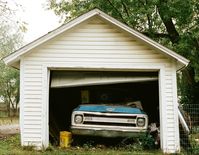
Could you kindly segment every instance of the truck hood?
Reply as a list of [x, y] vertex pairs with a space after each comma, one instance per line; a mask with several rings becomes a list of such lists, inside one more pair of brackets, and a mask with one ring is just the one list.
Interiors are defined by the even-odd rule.
[[121, 113], [136, 114], [145, 114], [145, 112], [144, 112], [138, 108], [133, 108], [128, 106], [124, 106], [116, 105], [118, 106], [102, 105], [81, 105], [79, 106], [73, 110], [75, 111], [79, 111], [94, 112], [112, 113]]

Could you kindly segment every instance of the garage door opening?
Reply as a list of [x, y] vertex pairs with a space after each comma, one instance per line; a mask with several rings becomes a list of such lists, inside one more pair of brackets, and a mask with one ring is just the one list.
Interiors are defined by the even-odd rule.
[[74, 108], [81, 104], [87, 103], [88, 104], [118, 104], [123, 103], [129, 101], [141, 101], [143, 109], [147, 114], [149, 118], [149, 124], [154, 123], [159, 124], [159, 95], [158, 76], [158, 72], [103, 72], [63, 71], [51, 71], [51, 84], [49, 100], [49, 124], [50, 142], [54, 144], [58, 144], [59, 140], [59, 131], [70, 131], [71, 119], [71, 115]]

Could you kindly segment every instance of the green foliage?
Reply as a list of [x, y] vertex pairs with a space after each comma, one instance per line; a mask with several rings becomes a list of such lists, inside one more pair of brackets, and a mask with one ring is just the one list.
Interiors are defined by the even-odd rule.
[[155, 150], [156, 146], [155, 148], [155, 141], [153, 137], [148, 133], [144, 134], [141, 134], [138, 138], [134, 138], [130, 137], [123, 139], [121, 143], [116, 147], [115, 146], [115, 150], [125, 150], [131, 152], [147, 151], [151, 150]]
[[142, 149], [150, 150], [155, 148], [155, 141], [153, 137], [149, 134], [148, 133], [144, 135], [139, 138], [139, 140], [141, 144], [141, 146], [144, 148]]
[[[137, 0], [113, 0], [115, 1], [109, 0], [77, 0], [67, 1], [63, 0], [59, 1], [55, 0], [49, 0], [49, 8], [54, 10], [54, 11], [57, 15], [61, 16], [64, 21], [67, 21], [80, 15], [96, 7], [109, 14], [122, 22], [123, 22], [140, 31], [145, 31], [146, 29], [152, 31], [165, 29], [162, 25], [161, 20], [159, 16], [155, 5], [157, 2], [157, 0], [152, 0], [148, 1], [142, 0], [143, 1]], [[153, 24], [155, 20], [158, 24], [157, 26]], [[145, 20], [149, 18], [149, 21]]]
[[124, 147], [124, 149], [132, 152], [141, 151], [143, 151], [144, 150], [142, 145], [141, 144], [137, 142], [138, 143], [129, 144]]
[[187, 152], [189, 153], [187, 154], [198, 155], [199, 153], [199, 142], [197, 141], [198, 139], [198, 135], [196, 134], [197, 135], [196, 138], [194, 134], [192, 134], [192, 136], [191, 134], [189, 138], [190, 140], [190, 146], [191, 144], [190, 148], [188, 148]]
[[[16, 110], [19, 100], [19, 74], [18, 70], [6, 66], [2, 60], [0, 60], [0, 96], [2, 101], [7, 105], [8, 109], [11, 107]], [[11, 36], [7, 35], [2, 37], [6, 39], [4, 39], [0, 40], [0, 59], [7, 54], [11, 52], [15, 49], [16, 44], [18, 44], [18, 40], [15, 38], [11, 38], [14, 36], [10, 35]], [[1, 29], [0, 27], [0, 32], [2, 32]], [[5, 28], [4, 26], [3, 29]]]
[[7, 154], [8, 150], [12, 150], [14, 148], [19, 149], [20, 147], [19, 135], [15, 135], [17, 136], [13, 136], [9, 138], [5, 139], [1, 139], [0, 142], [0, 150], [1, 154]]
[[8, 6], [7, 2], [5, 1], [0, 0], [0, 74], [0, 99], [2, 103], [2, 101], [7, 105], [8, 113], [9, 117], [10, 115], [10, 109], [13, 109], [14, 116], [16, 114], [18, 106], [19, 100], [19, 74], [18, 70], [9, 67], [5, 65], [2, 59], [3, 58], [7, 55], [19, 48], [22, 44], [22, 40], [23, 38], [22, 33], [24, 30], [24, 25], [19, 23], [19, 21], [14, 19], [13, 14], [14, 16], [14, 10], [10, 9]]

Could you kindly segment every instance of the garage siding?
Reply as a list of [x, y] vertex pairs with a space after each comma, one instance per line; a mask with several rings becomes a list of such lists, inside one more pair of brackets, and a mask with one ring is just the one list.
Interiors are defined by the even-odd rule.
[[166, 114], [166, 123], [167, 127], [166, 131], [167, 139], [167, 146], [166, 150], [169, 150], [175, 152], [175, 150], [179, 150], [178, 142], [177, 144], [176, 141], [178, 138], [176, 134], [176, 128], [175, 130], [176, 124], [175, 125], [176, 118], [175, 113], [177, 113], [173, 110], [175, 110], [175, 105], [177, 104], [173, 102], [175, 101], [174, 99], [175, 97], [173, 92], [176, 91], [173, 86], [174, 86], [173, 76], [172, 76], [173, 74], [172, 63], [171, 63], [166, 67], [165, 72], [165, 84], [166, 90], [165, 88], [165, 92], [166, 110], [165, 108]]
[[25, 64], [23, 70], [24, 74], [23, 75], [23, 87], [21, 88], [23, 93], [23, 104], [20, 105], [23, 106], [23, 116], [21, 117], [23, 124], [22, 128], [23, 126], [22, 132], [23, 130], [22, 137], [22, 144], [27, 145], [34, 145], [41, 146], [42, 144], [42, 103], [42, 80], [41, 73], [42, 75], [41, 65], [33, 65]]
[[24, 145], [34, 142], [35, 145], [42, 146], [43, 142], [42, 131], [42, 120], [42, 81], [42, 67], [46, 64], [54, 64], [59, 63], [67, 65], [72, 64], [77, 67], [88, 67], [99, 66], [102, 68], [110, 68], [115, 65], [121, 66], [130, 65], [158, 65], [163, 64], [165, 67], [165, 93], [164, 91], [166, 102], [166, 116], [168, 136], [166, 138], [168, 150], [175, 150], [175, 130], [173, 98], [173, 87], [172, 78], [173, 72], [170, 59], [163, 55], [146, 46], [132, 37], [113, 26], [97, 18], [93, 18], [58, 36], [35, 49], [29, 54], [25, 55], [23, 63], [24, 63], [23, 92], [24, 101], [21, 108], [25, 108], [22, 117], [23, 121], [22, 140]]

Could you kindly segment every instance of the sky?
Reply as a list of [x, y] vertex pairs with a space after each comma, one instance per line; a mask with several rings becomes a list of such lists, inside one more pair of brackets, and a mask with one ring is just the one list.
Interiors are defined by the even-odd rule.
[[56, 16], [52, 10], [48, 10], [44, 8], [47, 6], [43, 5], [46, 3], [46, 0], [7, 0], [19, 4], [20, 4], [22, 9], [21, 8], [18, 12], [17, 10], [17, 15], [19, 19], [27, 23], [27, 31], [24, 35], [24, 39], [25, 43], [28, 43], [44, 35], [50, 31], [56, 28], [62, 24], [59, 21], [60, 18]]

